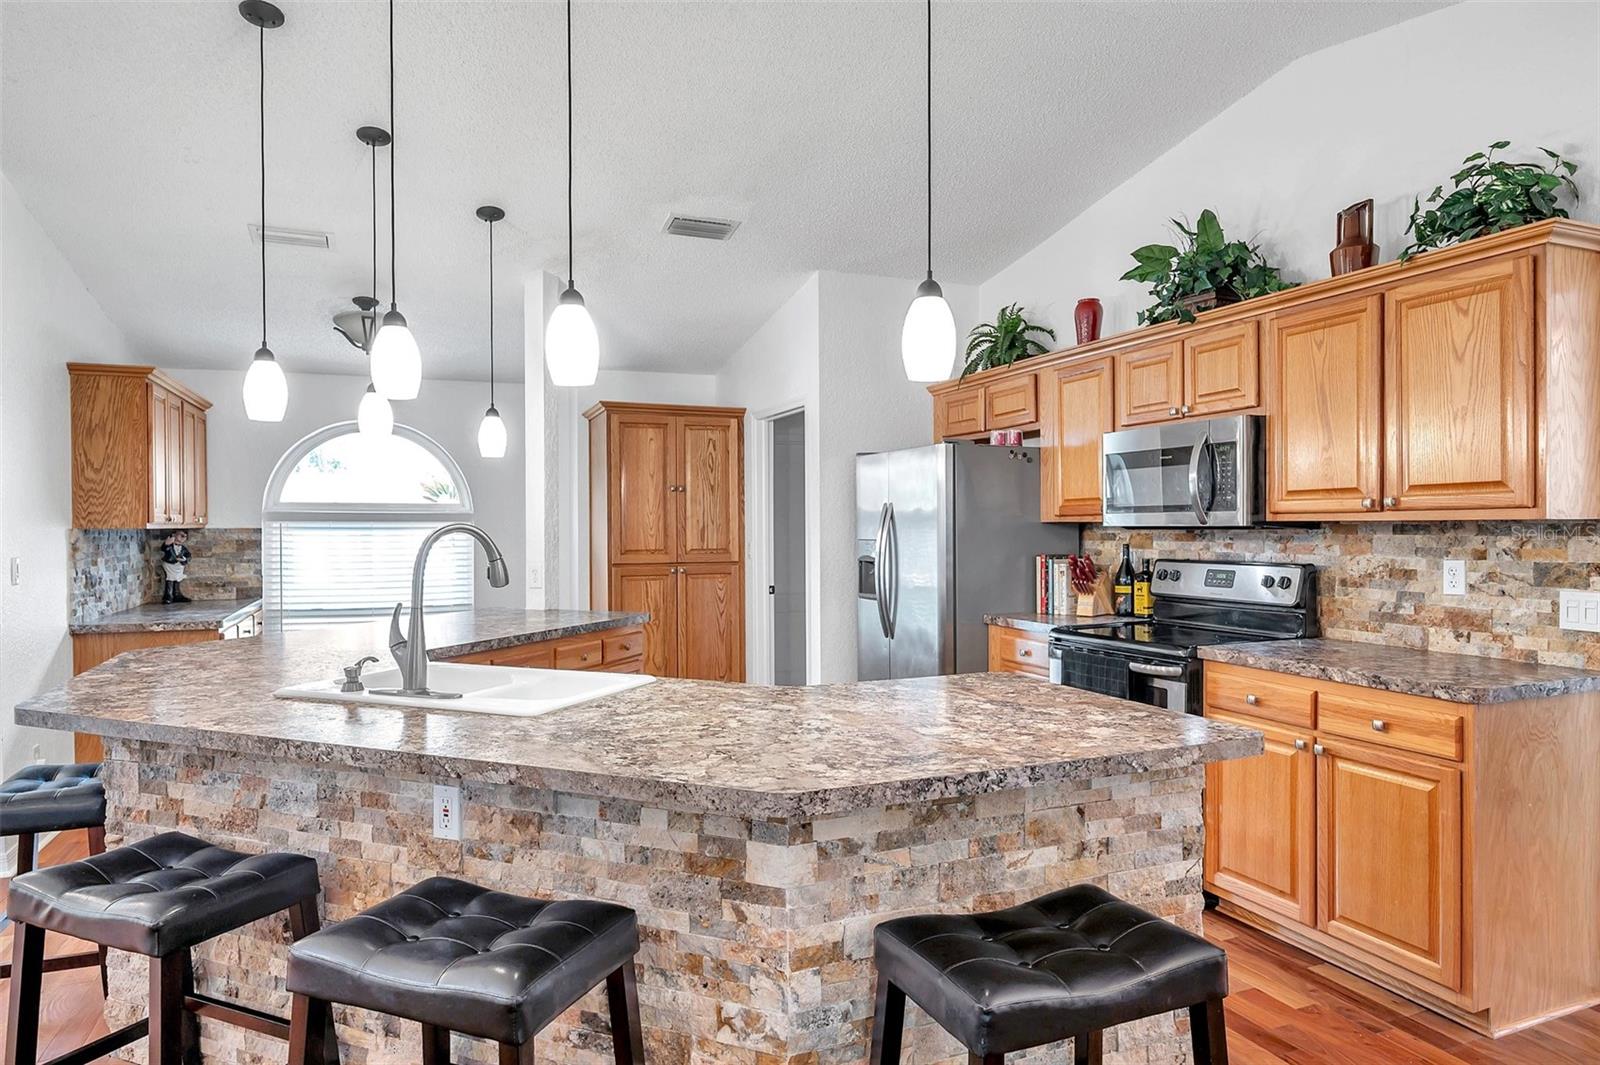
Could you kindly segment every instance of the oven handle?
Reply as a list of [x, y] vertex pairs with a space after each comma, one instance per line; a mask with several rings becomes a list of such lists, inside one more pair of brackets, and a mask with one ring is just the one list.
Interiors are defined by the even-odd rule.
[[1132, 672], [1150, 676], [1169, 678], [1179, 678], [1184, 676], [1185, 668], [1181, 666], [1152, 664], [1139, 661], [1130, 661], [1127, 668]]
[[1211, 449], [1210, 432], [1207, 428], [1200, 442], [1193, 450], [1189, 467], [1188, 480], [1191, 506], [1198, 522], [1202, 525], [1209, 525], [1209, 519], [1206, 508], [1200, 499], [1199, 482], [1199, 472], [1201, 457]]

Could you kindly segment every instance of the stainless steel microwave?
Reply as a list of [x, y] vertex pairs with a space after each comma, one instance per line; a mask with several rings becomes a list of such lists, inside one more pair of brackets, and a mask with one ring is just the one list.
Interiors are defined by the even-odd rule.
[[1248, 527], [1262, 520], [1264, 512], [1263, 418], [1254, 414], [1224, 418], [1183, 420], [1105, 433], [1102, 445], [1102, 481], [1103, 525], [1126, 527]]

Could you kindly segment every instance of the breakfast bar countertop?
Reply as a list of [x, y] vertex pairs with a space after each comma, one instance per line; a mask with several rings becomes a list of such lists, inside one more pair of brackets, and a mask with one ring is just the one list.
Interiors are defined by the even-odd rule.
[[203, 631], [221, 629], [237, 620], [241, 620], [261, 606], [261, 598], [197, 600], [186, 603], [149, 603], [82, 621], [69, 623], [69, 634], [76, 635], [177, 631]]
[[1202, 647], [1199, 656], [1210, 661], [1461, 703], [1488, 704], [1600, 691], [1600, 672], [1478, 656], [1323, 638], [1311, 638], [1226, 644]]

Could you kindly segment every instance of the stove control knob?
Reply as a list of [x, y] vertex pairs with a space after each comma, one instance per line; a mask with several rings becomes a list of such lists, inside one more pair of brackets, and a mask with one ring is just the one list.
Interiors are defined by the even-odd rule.
[[1169, 575], [1165, 569], [1156, 570], [1155, 576], [1156, 580], [1164, 581], [1168, 579]]
[[1261, 578], [1261, 584], [1263, 588], [1270, 589], [1275, 585], [1275, 579], [1269, 575]]
[[1280, 576], [1277, 580], [1277, 586], [1281, 589], [1289, 589], [1292, 583], [1292, 579], [1288, 576]]

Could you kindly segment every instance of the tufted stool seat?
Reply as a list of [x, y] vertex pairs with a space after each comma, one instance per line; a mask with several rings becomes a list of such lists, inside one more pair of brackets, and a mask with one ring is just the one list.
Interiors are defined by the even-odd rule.
[[[456, 879], [437, 876], [292, 946], [287, 986], [295, 996], [295, 1023], [317, 1024], [328, 1003], [337, 1002], [423, 1023], [425, 1062], [447, 1062], [450, 1031], [499, 1042], [502, 1061], [532, 1061], [532, 1040], [538, 1031], [603, 981], [607, 983], [619, 1063], [643, 1058], [633, 968], [639, 937], [635, 912], [625, 907], [591, 900], [547, 901], [493, 891]], [[292, 1051], [291, 1065], [301, 1063]]]
[[32, 764], [0, 782], [0, 836], [27, 835], [103, 826], [105, 821], [105, 796], [99, 763]]
[[1098, 1061], [1103, 1028], [1182, 1008], [1190, 1008], [1197, 1062], [1225, 1063], [1220, 1005], [1227, 992], [1226, 954], [1220, 948], [1099, 888], [1086, 884], [1073, 886], [1015, 907], [990, 913], [910, 916], [884, 922], [875, 931], [879, 1010], [874, 1033], [874, 1065], [896, 1060], [906, 996], [966, 1046], [973, 1057], [999, 1061], [1004, 1054], [1074, 1037], [1078, 1062]]
[[10, 885], [6, 911], [16, 925], [10, 1019], [8, 1045], [7, 1065], [34, 1062], [44, 932], [53, 931], [152, 958], [150, 1019], [138, 1022], [91, 1044], [103, 1053], [149, 1034], [151, 1062], [176, 1062], [197, 1048], [197, 1031], [185, 1011], [200, 1013], [287, 1038], [288, 1023], [194, 992], [189, 949], [265, 917], [287, 911], [295, 938], [316, 931], [317, 865], [310, 857], [284, 853], [252, 855], [221, 848], [182, 833], [168, 832], [76, 862], [46, 868], [15, 878]]

